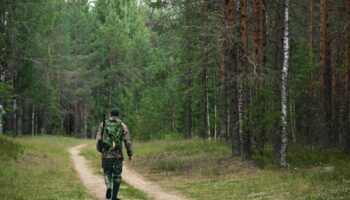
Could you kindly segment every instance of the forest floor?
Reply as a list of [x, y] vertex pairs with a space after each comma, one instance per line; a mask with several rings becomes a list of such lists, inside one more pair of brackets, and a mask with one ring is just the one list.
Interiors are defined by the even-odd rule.
[[[81, 150], [86, 144], [82, 144], [69, 149], [74, 167], [78, 174], [80, 178], [90, 193], [92, 195], [96, 197], [101, 200], [105, 200], [105, 186], [102, 174], [98, 175], [90, 168], [90, 162], [83, 156], [79, 154]], [[180, 195], [173, 192], [169, 192], [157, 185], [152, 182], [146, 180], [139, 174], [124, 164], [122, 176], [124, 181], [147, 194], [147, 198], [153, 198], [157, 200], [187, 200]], [[130, 200], [133, 198], [124, 197], [122, 193], [120, 198]], [[100, 163], [100, 160], [94, 159], [95, 162]], [[144, 194], [143, 197], [139, 197], [136, 199], [142, 198], [146, 198]]]

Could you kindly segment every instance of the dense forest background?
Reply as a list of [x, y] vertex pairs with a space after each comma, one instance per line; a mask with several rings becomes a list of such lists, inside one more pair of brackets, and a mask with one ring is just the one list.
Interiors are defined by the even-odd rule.
[[[283, 0], [95, 0], [0, 0], [0, 103], [6, 111], [3, 120], [4, 132], [13, 135], [63, 134], [81, 137], [94, 137], [97, 125], [103, 113], [107, 113], [113, 106], [121, 110], [121, 117], [130, 127], [133, 137], [140, 140], [180, 137], [190, 138], [194, 136], [231, 143], [233, 156], [250, 158], [252, 154], [261, 152], [268, 147], [279, 161], [288, 142], [324, 151], [337, 148], [350, 152], [349, 103], [349, 13], [350, 1], [346, 0]], [[284, 65], [289, 64], [288, 74]]]

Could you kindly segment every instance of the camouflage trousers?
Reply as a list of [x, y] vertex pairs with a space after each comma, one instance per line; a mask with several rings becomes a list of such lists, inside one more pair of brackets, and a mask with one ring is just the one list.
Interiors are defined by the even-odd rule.
[[121, 177], [122, 169], [122, 160], [114, 158], [104, 158], [102, 159], [102, 163], [104, 174], [104, 178], [107, 189], [112, 189], [112, 200], [116, 200], [122, 179]]

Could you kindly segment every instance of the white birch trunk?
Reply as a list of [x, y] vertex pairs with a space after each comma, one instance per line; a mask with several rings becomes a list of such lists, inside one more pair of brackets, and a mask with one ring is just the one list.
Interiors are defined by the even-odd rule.
[[280, 165], [284, 167], [287, 166], [286, 154], [287, 146], [287, 111], [287, 91], [286, 89], [287, 85], [288, 67], [289, 61], [289, 31], [288, 27], [289, 15], [289, 0], [284, 0], [284, 28], [283, 49], [284, 54], [283, 61], [282, 78], [281, 93], [281, 100], [282, 114], [281, 121], [282, 125], [281, 138], [280, 161]]

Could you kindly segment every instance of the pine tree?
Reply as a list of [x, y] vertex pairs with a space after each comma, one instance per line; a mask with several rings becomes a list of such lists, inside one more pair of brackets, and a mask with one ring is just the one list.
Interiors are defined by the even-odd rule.
[[321, 113], [323, 128], [321, 140], [321, 144], [323, 145], [323, 148], [328, 148], [329, 146], [331, 135], [331, 94], [331, 71], [329, 53], [330, 52], [329, 47], [329, 39], [328, 10], [328, 0], [321, 0], [320, 5], [320, 51], [321, 73], [321, 78], [320, 76], [321, 84], [321, 102], [322, 106]]

